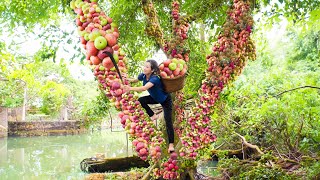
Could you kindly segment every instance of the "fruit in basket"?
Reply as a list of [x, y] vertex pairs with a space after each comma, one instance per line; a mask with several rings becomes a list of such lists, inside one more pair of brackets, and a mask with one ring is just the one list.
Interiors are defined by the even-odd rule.
[[166, 72], [162, 71], [161, 73], [160, 71], [160, 75], [162, 78], [166, 78], [168, 76]]
[[160, 76], [163, 78], [172, 78], [183, 75], [185, 74], [187, 70], [187, 66], [185, 61], [183, 59], [173, 58], [171, 59], [165, 60], [164, 62], [159, 65], [160, 72]]
[[164, 67], [164, 64], [160, 64], [159, 67], [160, 71], [163, 71]]
[[177, 68], [177, 64], [173, 62], [168, 65], [170, 66], [168, 66], [171, 71], [173, 71]]
[[173, 72], [173, 75], [176, 76], [180, 75], [180, 67], [176, 68]]

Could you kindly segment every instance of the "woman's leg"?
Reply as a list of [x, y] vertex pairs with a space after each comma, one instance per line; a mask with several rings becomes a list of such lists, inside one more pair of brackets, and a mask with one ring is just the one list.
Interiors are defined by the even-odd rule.
[[148, 96], [144, 96], [139, 98], [138, 100], [143, 108], [146, 110], [147, 114], [151, 117], [155, 114], [154, 113], [148, 105], [149, 104], [158, 104], [158, 102], [156, 102], [150, 95]]
[[166, 127], [169, 143], [169, 144], [174, 143], [174, 132], [172, 118], [172, 102], [170, 94], [165, 101], [161, 104], [163, 108], [164, 114], [164, 118], [166, 123]]

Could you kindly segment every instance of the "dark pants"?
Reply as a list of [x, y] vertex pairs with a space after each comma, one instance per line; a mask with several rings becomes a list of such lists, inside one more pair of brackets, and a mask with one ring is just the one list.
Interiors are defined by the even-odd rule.
[[[168, 137], [169, 143], [174, 143], [174, 132], [172, 120], [172, 100], [170, 94], [169, 94], [166, 100], [162, 103], [161, 104], [164, 113], [164, 117], [166, 125], [166, 129]], [[150, 96], [145, 96], [141, 97], [138, 99], [142, 106], [146, 111], [149, 116], [151, 117], [155, 114], [154, 113], [148, 105], [149, 104], [160, 104], [157, 102], [149, 95]]]

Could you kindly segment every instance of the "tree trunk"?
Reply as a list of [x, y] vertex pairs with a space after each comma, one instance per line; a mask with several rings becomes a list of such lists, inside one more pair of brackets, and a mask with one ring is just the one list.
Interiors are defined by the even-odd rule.
[[200, 40], [204, 42], [205, 42], [205, 26], [202, 22], [200, 25]]

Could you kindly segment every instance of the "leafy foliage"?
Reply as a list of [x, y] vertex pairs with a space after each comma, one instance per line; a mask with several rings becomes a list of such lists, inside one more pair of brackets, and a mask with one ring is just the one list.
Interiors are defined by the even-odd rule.
[[111, 110], [111, 108], [109, 100], [104, 94], [105, 93], [100, 92], [99, 95], [92, 99], [92, 101], [85, 101], [83, 104], [80, 115], [84, 118], [85, 127], [86, 126], [92, 125], [94, 124], [101, 123], [104, 117], [109, 117], [110, 115], [110, 111], [113, 112], [116, 110]]
[[52, 21], [56, 21], [60, 20], [59, 17], [59, 13], [64, 13], [67, 7], [68, 1], [66, 0], [59, 1], [55, 0], [43, 1], [44, 0], [36, 1], [24, 1], [14, 0], [12, 1], [6, 0], [0, 2], [0, 5], [1, 23], [7, 24], [13, 28], [17, 26], [24, 26], [28, 28], [33, 29], [37, 23], [43, 26], [47, 25], [49, 19]]
[[236, 180], [245, 179], [274, 179], [285, 180], [294, 179], [298, 177], [288, 175], [278, 167], [270, 168], [266, 167], [263, 163], [255, 163], [257, 164], [252, 163], [251, 165], [244, 165], [240, 160], [235, 158], [230, 158], [232, 159], [225, 159], [220, 163], [219, 164], [219, 169], [224, 169], [228, 168], [228, 176], [233, 177], [231, 178]]
[[41, 111], [46, 114], [52, 115], [53, 114], [59, 112], [59, 111], [64, 103], [65, 105], [65, 101], [70, 92], [61, 84], [59, 84], [53, 81], [47, 81], [45, 85], [41, 87], [40, 92], [40, 93], [42, 97], [42, 102]]
[[204, 79], [205, 75], [205, 69], [208, 67], [205, 57], [206, 54], [208, 54], [206, 50], [209, 49], [209, 43], [205, 42], [198, 38], [199, 31], [205, 31], [205, 29], [204, 29], [193, 28], [189, 30], [188, 47], [189, 45], [188, 49], [191, 49], [190, 56], [190, 60], [188, 63], [188, 67], [189, 67], [187, 76], [186, 81], [186, 85], [183, 90], [186, 94], [187, 97], [196, 97], [198, 93], [197, 92], [200, 87], [202, 79]]
[[[309, 12], [311, 12], [316, 9], [320, 7], [320, 1], [318, 0], [307, 0], [303, 1], [295, 0], [281, 0], [275, 1], [265, 0], [264, 0], [257, 1], [257, 4], [255, 4], [259, 10], [261, 10], [265, 15], [269, 17], [271, 22], [278, 22], [280, 21], [280, 17], [283, 16], [293, 23], [301, 22], [305, 22], [308, 18], [310, 16]], [[265, 5], [269, 5], [269, 7], [265, 9], [264, 10], [262, 5], [267, 6]]]
[[[302, 33], [298, 31], [293, 31], [290, 35], [293, 40], [297, 37], [301, 37], [299, 38], [298, 38], [293, 50], [294, 53], [290, 54], [290, 58], [289, 65], [292, 64], [298, 63], [300, 61], [305, 61], [310, 63], [306, 64], [305, 65], [309, 68], [313, 68], [313, 65], [316, 64], [320, 67], [320, 31], [316, 31], [312, 30], [310, 32], [306, 33]], [[309, 70], [315, 71], [315, 69], [311, 69]]]
[[[320, 141], [319, 131], [320, 115], [319, 111], [320, 107], [319, 67], [317, 61], [318, 52], [316, 51], [317, 43], [313, 43], [318, 32], [310, 31], [301, 37], [296, 34], [296, 28], [288, 31], [291, 38], [288, 42], [287, 37], [282, 37], [274, 47], [266, 46], [266, 42], [268, 43], [264, 38], [257, 36], [257, 44], [265, 44], [258, 49], [258, 57], [257, 61], [250, 63], [245, 71], [234, 84], [225, 91], [220, 103], [217, 105], [215, 114], [212, 115], [218, 136], [221, 140], [217, 144], [224, 142], [229, 142], [227, 148], [237, 149], [242, 147], [234, 133], [237, 132], [244, 135], [248, 142], [255, 144], [264, 150], [272, 150], [271, 154], [278, 157], [283, 157], [297, 159], [302, 162], [301, 156], [319, 157]], [[228, 166], [236, 179], [240, 179], [245, 177], [258, 178], [275, 178], [294, 179], [297, 177], [287, 177], [279, 170], [255, 165], [247, 169], [243, 169], [236, 172], [231, 168], [244, 166], [233, 160], [222, 160], [220, 165], [225, 168]], [[306, 171], [314, 172], [312, 178], [317, 176], [316, 170], [317, 164], [316, 160], [305, 167], [309, 167]]]
[[10, 78], [10, 74], [12, 73], [15, 68], [15, 60], [12, 54], [11, 54], [7, 51], [5, 43], [0, 42], [0, 47], [1, 45], [0, 52], [0, 88], [0, 105], [6, 107], [14, 107], [22, 103], [22, 97], [23, 87], [24, 83], [20, 81], [14, 81], [16, 80]]

